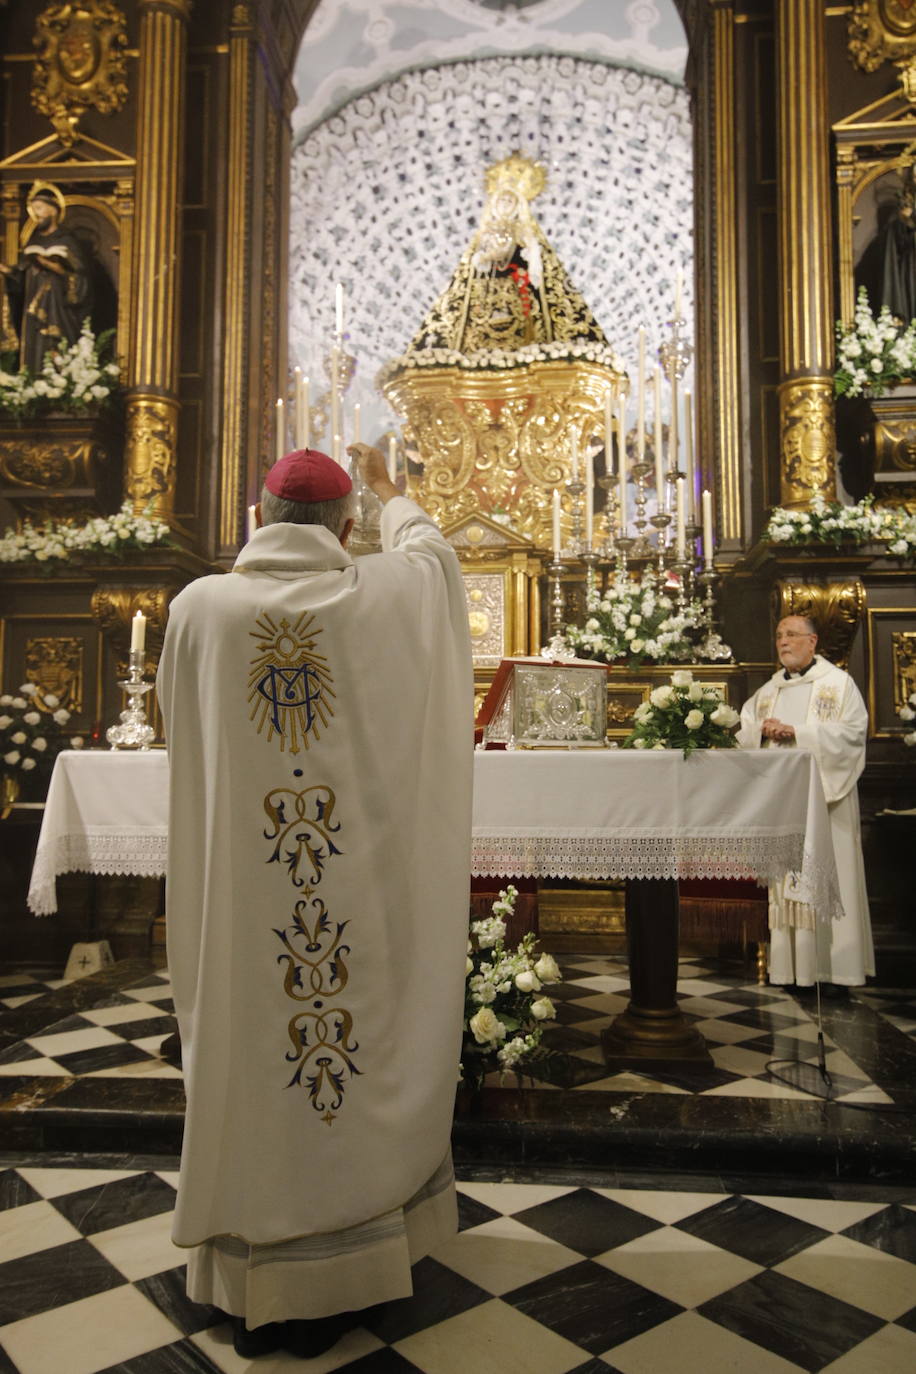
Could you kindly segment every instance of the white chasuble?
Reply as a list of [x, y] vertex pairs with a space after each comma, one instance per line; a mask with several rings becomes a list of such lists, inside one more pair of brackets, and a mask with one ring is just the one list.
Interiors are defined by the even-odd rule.
[[[171, 771], [168, 878], [168, 955], [181, 1038], [188, 1103], [174, 1231], [176, 1244], [190, 1248], [219, 1238], [220, 1253], [296, 1241], [314, 1285], [295, 1310], [280, 1312], [258, 1297], [248, 1325], [283, 1317], [318, 1316], [364, 1305], [355, 1253], [362, 1243], [391, 1264], [397, 1294], [410, 1293], [409, 1272], [389, 1246], [408, 1214], [455, 1213], [449, 1142], [460, 1050], [469, 901], [473, 694], [465, 594], [457, 558], [436, 527], [413, 502], [396, 497], [382, 510], [383, 553], [353, 560], [325, 528], [279, 524], [256, 531], [228, 575], [199, 578], [173, 601], [157, 679]], [[219, 1267], [211, 1245], [206, 1265]]]
[[[770, 979], [773, 983], [809, 985], [818, 980], [852, 986], [864, 985], [866, 974], [874, 974], [874, 954], [860, 837], [857, 781], [864, 767], [867, 724], [866, 706], [850, 675], [819, 656], [805, 674], [786, 677], [782, 668], [743, 706], [738, 742], [744, 747], [797, 747], [807, 749], [814, 755], [826, 796], [843, 909], [843, 917], [829, 924], [819, 919], [808, 905], [798, 875], [789, 875], [781, 889], [770, 889]], [[770, 717], [794, 727], [796, 740], [781, 742], [761, 739], [761, 724]]]

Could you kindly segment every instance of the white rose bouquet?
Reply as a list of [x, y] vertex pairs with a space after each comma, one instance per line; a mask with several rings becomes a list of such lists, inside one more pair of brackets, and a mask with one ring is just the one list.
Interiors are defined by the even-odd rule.
[[49, 735], [53, 735], [70, 720], [70, 712], [61, 706], [57, 697], [52, 694], [43, 694], [41, 698], [44, 711], [37, 708], [38, 687], [32, 683], [23, 683], [15, 693], [0, 694], [0, 771], [5, 781], [11, 780], [15, 785], [13, 796], [18, 795], [20, 781], [54, 754], [49, 752]]
[[776, 544], [797, 545], [820, 543], [841, 547], [845, 545], [884, 544], [888, 553], [896, 557], [911, 558], [916, 554], [916, 517], [903, 509], [875, 507], [871, 495], [854, 505], [844, 506], [838, 502], [827, 502], [818, 494], [807, 509], [774, 508], [762, 536], [765, 541]]
[[505, 949], [506, 919], [513, 913], [518, 890], [512, 885], [501, 891], [489, 917], [471, 922], [466, 967], [465, 1017], [461, 1061], [461, 1079], [475, 1088], [480, 1087], [487, 1073], [495, 1070], [520, 1072], [522, 1064], [544, 1053], [539, 1048], [545, 1024], [555, 1018], [555, 1008], [543, 988], [561, 980], [561, 973], [552, 955], [537, 952], [534, 932], [527, 933], [515, 951]]
[[872, 313], [865, 287], [859, 287], [853, 325], [847, 329], [840, 321], [836, 324], [837, 364], [834, 381], [835, 395], [853, 397], [861, 396], [880, 397], [891, 386], [916, 371], [916, 320], [903, 323], [891, 314], [887, 306], [882, 306], [876, 319]]
[[109, 404], [119, 386], [119, 365], [111, 359], [114, 330], [109, 330], [96, 337], [87, 319], [77, 340], [69, 346], [65, 341], [45, 356], [41, 372], [35, 377], [28, 370], [6, 371], [0, 364], [0, 413], [23, 419], [52, 412], [82, 415], [97, 412]]
[[83, 525], [73, 525], [66, 521], [49, 519], [39, 526], [26, 521], [20, 530], [7, 532], [0, 540], [0, 563], [35, 562], [48, 571], [66, 561], [77, 562], [99, 556], [120, 558], [130, 550], [148, 548], [168, 542], [170, 531], [166, 523], [145, 513], [135, 514], [131, 502], [125, 502], [119, 511], [112, 516], [92, 518]]
[[652, 690], [648, 699], [635, 710], [635, 728], [623, 743], [623, 748], [646, 749], [681, 749], [686, 757], [698, 749], [735, 747], [734, 731], [740, 719], [738, 712], [726, 703], [718, 689], [695, 680], [689, 670], [679, 670], [672, 675], [670, 685], [665, 684]]
[[640, 664], [646, 660], [663, 663], [695, 660], [701, 653], [692, 636], [702, 626], [702, 608], [698, 602], [690, 601], [680, 610], [653, 569], [647, 569], [639, 580], [619, 571], [604, 592], [593, 591], [587, 599], [585, 625], [565, 627], [564, 638], [579, 657], [613, 663]]

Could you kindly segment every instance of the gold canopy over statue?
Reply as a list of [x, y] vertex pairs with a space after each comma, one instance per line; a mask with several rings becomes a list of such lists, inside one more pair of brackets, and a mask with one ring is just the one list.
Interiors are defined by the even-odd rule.
[[491, 167], [486, 174], [487, 197], [479, 226], [444, 293], [433, 304], [405, 355], [386, 366], [379, 381], [388, 400], [405, 418], [425, 471], [416, 497], [446, 527], [474, 512], [508, 514], [514, 528], [542, 547], [549, 544], [551, 490], [570, 479], [573, 435], [582, 454], [595, 435], [603, 439], [605, 403], [628, 385], [622, 369], [592, 313], [572, 283], [532, 213], [530, 202], [547, 185], [544, 167], [516, 154]]

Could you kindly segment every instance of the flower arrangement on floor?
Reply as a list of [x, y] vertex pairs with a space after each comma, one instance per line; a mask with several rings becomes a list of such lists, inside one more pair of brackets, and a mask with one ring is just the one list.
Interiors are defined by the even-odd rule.
[[[916, 691], [909, 694], [906, 704], [898, 709], [897, 713], [900, 719], [908, 724], [916, 720]], [[912, 728], [903, 735], [904, 743], [909, 746], [916, 746], [916, 729]]]
[[671, 675], [671, 683], [655, 688], [634, 713], [635, 727], [621, 747], [645, 750], [680, 749], [686, 758], [697, 749], [736, 747], [734, 729], [740, 720], [739, 713], [726, 703], [718, 688], [695, 681], [690, 670], [678, 670]]
[[462, 1081], [477, 1089], [492, 1070], [521, 1072], [523, 1064], [538, 1056], [545, 1023], [555, 1018], [555, 1006], [543, 992], [543, 987], [560, 981], [561, 973], [552, 955], [537, 952], [534, 932], [528, 932], [514, 951], [505, 949], [506, 921], [513, 913], [518, 890], [511, 885], [500, 892], [489, 917], [471, 922], [466, 969], [465, 1014], [461, 1062]]
[[855, 309], [853, 326], [846, 327], [839, 321], [836, 326], [837, 350], [837, 367], [834, 378], [835, 395], [853, 398], [858, 396], [879, 397], [890, 387], [916, 371], [916, 319], [904, 324], [892, 314], [886, 305], [882, 306], [876, 319], [871, 310], [866, 289], [860, 286]]
[[856, 505], [844, 506], [838, 502], [826, 502], [821, 495], [816, 495], [807, 509], [774, 508], [762, 536], [764, 540], [773, 543], [793, 545], [823, 543], [838, 547], [845, 545], [884, 544], [892, 556], [907, 558], [916, 556], [916, 517], [903, 509], [875, 507], [873, 496], [867, 496]]
[[619, 569], [603, 594], [592, 590], [587, 599], [584, 626], [566, 626], [563, 638], [579, 657], [612, 663], [638, 665], [647, 660], [664, 663], [696, 660], [702, 654], [694, 634], [703, 628], [703, 612], [699, 603], [691, 600], [681, 609], [667, 591], [661, 578], [650, 568], [638, 580]]
[[170, 533], [168, 525], [146, 513], [135, 514], [130, 503], [126, 501], [117, 513], [111, 516], [94, 518], [82, 525], [69, 524], [64, 520], [47, 519], [41, 526], [26, 522], [20, 530], [7, 532], [0, 540], [0, 563], [35, 562], [46, 564], [65, 561], [78, 561], [89, 556], [105, 555], [122, 557], [128, 550], [146, 548], [165, 543]]
[[[2, 782], [1, 818], [5, 818], [19, 793], [22, 776], [31, 773], [48, 757], [49, 734], [55, 733], [69, 721], [71, 713], [60, 705], [59, 699], [53, 694], [43, 694], [41, 703], [48, 708], [48, 713], [39, 712], [34, 699], [38, 694], [38, 687], [32, 683], [23, 683], [15, 694], [7, 693], [0, 695], [0, 775]], [[75, 747], [81, 747], [83, 742], [80, 736], [70, 742]]]
[[110, 359], [114, 330], [109, 330], [96, 337], [87, 319], [77, 340], [71, 346], [64, 342], [53, 352], [45, 356], [41, 372], [34, 377], [29, 370], [7, 371], [0, 367], [0, 412], [21, 420], [53, 412], [81, 415], [96, 412], [110, 402], [117, 388], [120, 370], [118, 364]]

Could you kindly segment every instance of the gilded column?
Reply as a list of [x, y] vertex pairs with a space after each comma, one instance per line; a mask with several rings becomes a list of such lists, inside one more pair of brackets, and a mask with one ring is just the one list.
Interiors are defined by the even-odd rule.
[[781, 503], [788, 507], [806, 506], [818, 492], [829, 499], [835, 495], [835, 432], [833, 386], [833, 319], [825, 27], [823, 0], [778, 0], [777, 49], [779, 80], [779, 209], [781, 301], [780, 464]]
[[715, 147], [714, 152], [716, 259], [715, 292], [717, 400], [714, 421], [717, 433], [714, 449], [718, 458], [716, 491], [720, 542], [742, 540], [740, 419], [741, 415], [738, 349], [737, 252], [736, 212], [737, 200], [734, 12], [731, 2], [717, 5], [713, 15], [714, 86], [715, 105]]
[[137, 150], [132, 287], [132, 337], [129, 351], [125, 491], [137, 511], [148, 508], [164, 519], [173, 518], [179, 407], [177, 309], [179, 282], [179, 197], [183, 159], [183, 105], [189, 0], [140, 0]]

